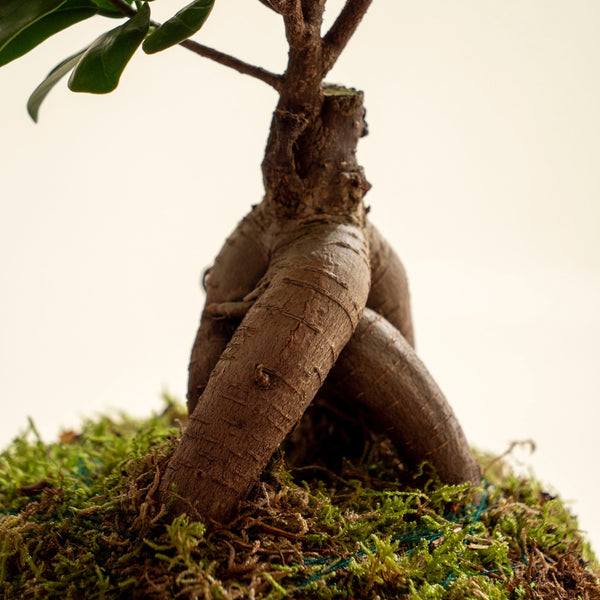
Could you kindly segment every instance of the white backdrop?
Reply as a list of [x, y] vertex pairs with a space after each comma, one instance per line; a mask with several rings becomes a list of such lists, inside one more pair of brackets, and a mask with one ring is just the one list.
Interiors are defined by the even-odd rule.
[[[533, 438], [539, 447], [535, 455], [520, 455], [524, 465], [571, 502], [596, 549], [600, 550], [597, 477], [600, 365], [600, 246], [598, 242], [600, 183], [600, 4], [595, 0], [422, 0], [418, 2], [375, 0], [359, 32], [329, 79], [365, 90], [370, 135], [360, 143], [359, 157], [373, 186], [368, 196], [372, 217], [403, 258], [411, 279], [418, 351], [452, 403], [472, 444], [481, 449], [501, 453], [513, 439]], [[80, 419], [114, 407], [142, 417], [159, 407], [162, 388], [184, 399], [187, 361], [202, 302], [199, 277], [239, 218], [262, 197], [260, 165], [275, 95], [270, 88], [176, 48], [156, 56], [136, 55], [116, 92], [105, 97], [69, 93], [61, 84], [42, 106], [39, 125], [31, 123], [24, 109], [28, 94], [55, 64], [116, 22], [83, 23], [0, 70], [0, 388], [5, 408], [0, 426], [0, 445], [5, 446], [32, 415], [45, 438], [54, 440], [60, 427], [77, 427]], [[279, 20], [255, 0], [220, 0], [198, 39], [274, 70], [282, 70], [286, 56]], [[152, 3], [157, 19], [167, 17], [182, 3]], [[329, 0], [332, 16], [340, 0]]]

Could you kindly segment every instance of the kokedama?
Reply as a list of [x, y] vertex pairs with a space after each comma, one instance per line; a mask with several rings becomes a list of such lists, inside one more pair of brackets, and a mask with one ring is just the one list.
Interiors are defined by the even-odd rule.
[[152, 22], [148, 3], [119, 0], [4, 0], [0, 5], [0, 65], [6, 64], [64, 28], [91, 16], [125, 17], [126, 21], [56, 67], [30, 97], [28, 109], [35, 120], [46, 93], [70, 71], [69, 87], [75, 91], [105, 93], [114, 90], [127, 63], [140, 44], [149, 55], [179, 43], [194, 52], [267, 83], [279, 93], [262, 166], [265, 195], [234, 231], [205, 275], [206, 302], [191, 356], [188, 392], [189, 423], [161, 481], [158, 494], [174, 514], [196, 510], [205, 521], [229, 519], [255, 483], [273, 453], [294, 428], [319, 390], [333, 384], [345, 399], [360, 408], [371, 426], [387, 435], [408, 465], [429, 461], [444, 482], [479, 482], [479, 470], [450, 406], [413, 349], [413, 336], [406, 276], [399, 259], [368, 218], [363, 199], [370, 186], [355, 156], [358, 139], [366, 134], [362, 92], [322, 83], [369, 8], [371, 0], [348, 0], [329, 31], [321, 33], [325, 0], [259, 0], [281, 16], [290, 50], [285, 73], [276, 75], [189, 40], [207, 18], [215, 0], [194, 0], [162, 25]]

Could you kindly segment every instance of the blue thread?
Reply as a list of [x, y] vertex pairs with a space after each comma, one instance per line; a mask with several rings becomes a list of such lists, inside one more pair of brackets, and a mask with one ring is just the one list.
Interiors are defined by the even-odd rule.
[[[472, 520], [471, 525], [468, 531], [467, 536], [472, 534], [473, 529], [481, 517], [483, 512], [487, 506], [487, 490], [490, 485], [486, 483], [484, 486], [484, 490], [479, 504], [476, 508], [476, 510]], [[443, 581], [442, 585], [445, 589], [452, 580], [456, 565], [455, 565]], [[463, 542], [464, 547], [457, 558], [457, 562], [462, 555], [467, 545], [467, 541], [466, 538]]]
[[[303, 588], [335, 571], [347, 568], [351, 561], [366, 556], [367, 552], [361, 549], [351, 556], [334, 560], [323, 557], [306, 560], [305, 565], [330, 565], [315, 573], [299, 584], [298, 589]], [[470, 535], [487, 506], [488, 491], [489, 485], [486, 481], [479, 505], [472, 505], [445, 515], [443, 518], [450, 523], [470, 522], [470, 527], [467, 535]], [[405, 546], [414, 546], [405, 550], [406, 554], [410, 554], [421, 540], [431, 542], [443, 536], [443, 532], [433, 531], [425, 527], [420, 527], [405, 533], [394, 536], [390, 540]], [[455, 566], [441, 583], [445, 589], [452, 580]], [[496, 569], [479, 573], [483, 575], [490, 574], [498, 571]], [[368, 552], [375, 552], [377, 548], [371, 547]], [[465, 548], [468, 541], [464, 540]]]

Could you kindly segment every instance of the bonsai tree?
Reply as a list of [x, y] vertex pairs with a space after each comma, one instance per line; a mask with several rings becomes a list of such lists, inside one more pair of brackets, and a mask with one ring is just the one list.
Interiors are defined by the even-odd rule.
[[274, 88], [279, 94], [262, 165], [265, 194], [228, 239], [203, 279], [207, 297], [190, 360], [188, 394], [189, 423], [161, 481], [157, 492], [173, 513], [197, 511], [203, 519], [223, 521], [230, 517], [253, 486], [275, 450], [298, 423], [320, 389], [360, 408], [370, 426], [386, 434], [409, 465], [429, 461], [444, 482], [479, 482], [479, 470], [449, 404], [415, 352], [406, 275], [397, 256], [369, 220], [363, 199], [370, 186], [356, 158], [357, 141], [367, 133], [362, 91], [323, 83], [364, 16], [372, 0], [348, 0], [328, 31], [321, 31], [325, 0], [259, 0], [266, 8], [280, 15], [290, 52], [284, 74], [273, 73], [190, 40], [207, 19], [215, 0], [195, 0], [161, 25], [152, 20], [149, 3], [127, 0], [4, 0], [0, 6], [0, 66], [16, 59], [56, 33], [84, 19], [102, 17], [121, 19], [122, 23], [55, 67], [29, 98], [28, 111], [35, 121], [46, 94], [68, 73], [71, 91], [105, 94], [115, 89], [129, 60], [139, 47], [149, 55], [179, 44], [201, 56], [255, 78]]

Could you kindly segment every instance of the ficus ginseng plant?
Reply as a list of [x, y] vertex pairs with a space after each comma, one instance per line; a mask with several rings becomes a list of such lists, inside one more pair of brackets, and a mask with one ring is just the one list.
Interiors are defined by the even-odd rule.
[[121, 23], [58, 65], [31, 95], [27, 108], [35, 120], [44, 97], [60, 79], [70, 73], [68, 87], [77, 92], [106, 93], [116, 88], [127, 62], [140, 46], [149, 55], [177, 44], [272, 86], [279, 93], [262, 166], [265, 194], [228, 239], [205, 277], [206, 301], [191, 356], [188, 392], [189, 422], [156, 492], [172, 513], [195, 512], [207, 522], [231, 518], [274, 452], [298, 422], [327, 379], [346, 400], [359, 408], [373, 428], [387, 434], [407, 464], [431, 463], [442, 481], [479, 483], [480, 472], [451, 408], [415, 352], [406, 275], [396, 255], [368, 218], [363, 199], [370, 186], [356, 159], [357, 141], [366, 134], [362, 92], [323, 82], [363, 18], [372, 0], [348, 0], [327, 32], [321, 30], [326, 0], [259, 0], [266, 8], [280, 15], [290, 49], [285, 73], [275, 74], [190, 40], [209, 16], [214, 0], [194, 0], [161, 25], [152, 21], [148, 2], [119, 0], [0, 0], [0, 66], [16, 59], [52, 35], [84, 19], [98, 17], [120, 18]]

